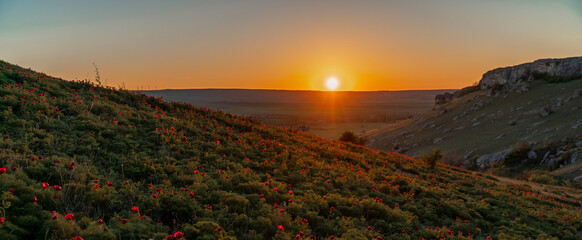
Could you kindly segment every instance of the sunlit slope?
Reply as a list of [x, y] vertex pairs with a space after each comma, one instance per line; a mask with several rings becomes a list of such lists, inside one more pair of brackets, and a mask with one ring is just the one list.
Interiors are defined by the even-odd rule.
[[68, 239], [78, 236], [84, 239], [165, 239], [178, 238], [193, 239], [373, 239], [427, 239], [436, 238], [481, 239], [490, 236], [494, 239], [552, 237], [563, 239], [578, 239], [582, 237], [581, 201], [566, 192], [541, 193], [523, 186], [501, 184], [492, 178], [445, 166], [430, 170], [418, 159], [328, 140], [293, 130], [268, 126], [248, 119], [179, 103], [169, 103], [137, 93], [58, 79], [0, 62], [0, 180], [1, 206], [0, 239]]

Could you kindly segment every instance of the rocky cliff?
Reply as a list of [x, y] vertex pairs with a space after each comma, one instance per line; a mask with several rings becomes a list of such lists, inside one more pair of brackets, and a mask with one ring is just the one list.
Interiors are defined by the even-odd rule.
[[480, 89], [489, 89], [494, 88], [497, 86], [505, 86], [506, 90], [512, 91], [517, 90], [522, 90], [527, 87], [526, 83], [537, 78], [574, 78], [582, 76], [582, 57], [570, 57], [572, 58], [552, 59], [540, 59], [533, 62], [514, 66], [494, 69], [485, 73], [479, 83]]

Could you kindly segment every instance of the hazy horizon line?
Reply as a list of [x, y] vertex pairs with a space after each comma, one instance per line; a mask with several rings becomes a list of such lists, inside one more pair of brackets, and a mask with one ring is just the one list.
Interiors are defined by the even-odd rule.
[[409, 89], [387, 90], [336, 90], [332, 91], [326, 90], [318, 90], [296, 89], [270, 89], [264, 88], [266, 89], [260, 88], [170, 88], [166, 89], [160, 89], [138, 90], [134, 89], [130, 91], [137, 91], [141, 92], [148, 91], [168, 91], [191, 90], [242, 90], [265, 91], [292, 91], [315, 92], [391, 92], [412, 91], [433, 91], [460, 90], [460, 88], [454, 88], [432, 89]]

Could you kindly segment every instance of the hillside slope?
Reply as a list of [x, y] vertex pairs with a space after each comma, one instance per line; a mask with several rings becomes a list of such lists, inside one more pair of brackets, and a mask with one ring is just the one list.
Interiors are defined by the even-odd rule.
[[488, 237], [504, 239], [543, 238], [582, 239], [582, 209], [580, 201], [570, 193], [571, 189], [554, 189], [552, 193], [541, 192], [522, 185], [502, 184], [494, 178], [443, 165], [428, 170], [419, 159], [325, 139], [294, 130], [267, 126], [249, 119], [180, 103], [170, 103], [138, 93], [98, 86], [84, 82], [71, 82], [30, 71], [4, 62], [0, 62], [0, 214], [0, 239], [170, 239], [174, 238], [197, 239], [427, 239], [433, 238], [480, 239]]
[[[582, 117], [582, 77], [560, 81], [551, 81], [559, 78], [543, 75], [538, 79], [531, 78], [526, 82], [517, 79], [514, 72], [522, 72], [508, 68], [503, 68], [485, 73], [482, 89], [454, 99], [427, 112], [423, 115], [369, 132], [367, 136], [370, 140], [370, 146], [388, 151], [398, 151], [413, 155], [429, 152], [436, 147], [451, 155], [457, 156], [458, 165], [471, 168], [509, 168], [509, 170], [497, 170], [512, 176], [522, 171], [524, 165], [530, 165], [530, 169], [542, 169], [550, 171], [556, 176], [573, 181], [577, 177], [582, 175]], [[501, 82], [499, 74], [502, 69], [507, 75], [511, 76], [516, 85], [509, 86], [493, 84], [491, 78]], [[576, 165], [569, 171], [557, 171], [570, 164]]]

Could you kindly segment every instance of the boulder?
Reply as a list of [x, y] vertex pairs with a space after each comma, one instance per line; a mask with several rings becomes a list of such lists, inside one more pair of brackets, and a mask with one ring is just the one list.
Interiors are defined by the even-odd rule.
[[491, 166], [491, 164], [504, 160], [505, 158], [509, 153], [509, 151], [502, 151], [500, 152], [499, 152], [488, 154], [483, 155], [476, 160], [476, 164], [481, 168], [483, 169], [487, 168]]
[[574, 163], [578, 161], [581, 161], [582, 159], [582, 149], [578, 149], [574, 151], [573, 151], [570, 158], [570, 163]]
[[538, 112], [538, 116], [543, 117], [545, 117], [549, 115], [553, 112], [550, 105], [548, 105]]
[[454, 97], [454, 94], [452, 93], [444, 92], [446, 93], [436, 95], [435, 98], [435, 105], [441, 105], [451, 101]]
[[529, 151], [527, 155], [528, 157], [528, 159], [532, 160], [537, 158], [537, 156], [536, 152], [532, 150], [533, 151]]

